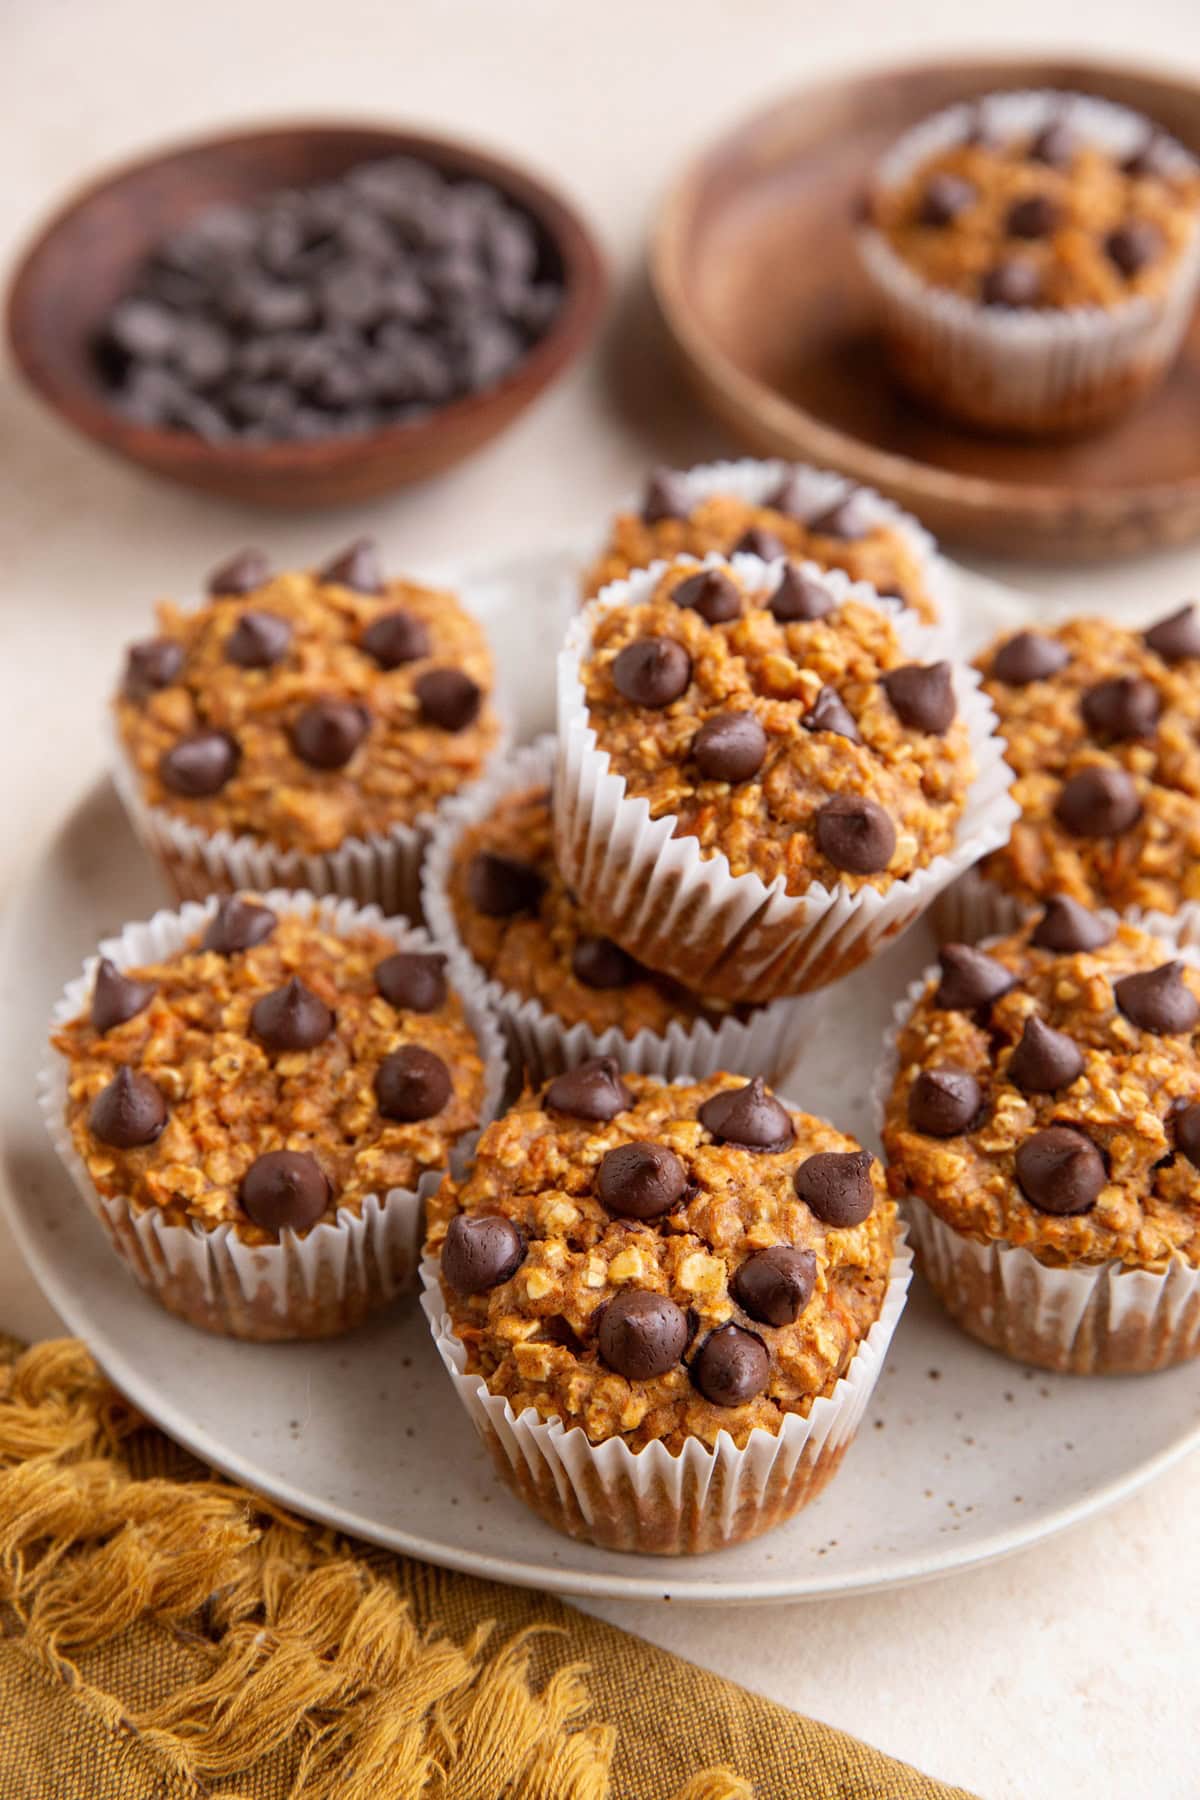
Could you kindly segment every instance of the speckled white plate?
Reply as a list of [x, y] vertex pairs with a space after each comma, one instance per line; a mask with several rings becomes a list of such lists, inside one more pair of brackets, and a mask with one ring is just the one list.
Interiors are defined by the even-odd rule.
[[[85, 794], [11, 903], [0, 964], [3, 1166], [0, 1187], [15, 1234], [48, 1298], [129, 1398], [173, 1436], [220, 1469], [302, 1512], [394, 1549], [491, 1578], [567, 1593], [721, 1602], [826, 1596], [910, 1583], [1001, 1556], [1111, 1504], [1200, 1441], [1200, 1366], [1140, 1379], [1083, 1381], [1020, 1370], [955, 1331], [917, 1282], [863, 1430], [830, 1490], [783, 1529], [732, 1550], [690, 1561], [622, 1556], [562, 1539], [502, 1488], [451, 1395], [415, 1301], [346, 1339], [322, 1345], [252, 1346], [211, 1338], [173, 1319], [142, 1294], [115, 1259], [48, 1147], [33, 1098], [33, 1071], [52, 1002], [99, 938], [164, 901], [157, 877], [136, 846], [106, 782]], [[868, 1140], [868, 1086], [877, 1048], [896, 997], [931, 954], [921, 928], [868, 969], [812, 1001], [788, 1093]], [[552, 651], [572, 597], [569, 558], [531, 558], [465, 585], [493, 632], [524, 735], [552, 717]], [[965, 575], [961, 597], [974, 637], [1022, 620], [1022, 597]]]

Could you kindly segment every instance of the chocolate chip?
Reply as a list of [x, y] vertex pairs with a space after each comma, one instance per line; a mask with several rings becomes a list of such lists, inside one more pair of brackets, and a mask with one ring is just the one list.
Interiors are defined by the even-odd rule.
[[862, 738], [856, 722], [834, 688], [826, 686], [820, 690], [812, 707], [802, 721], [805, 728], [811, 731], [822, 731], [837, 734], [856, 744], [862, 744]]
[[150, 694], [171, 685], [181, 672], [185, 661], [184, 646], [175, 640], [162, 636], [133, 643], [128, 649], [122, 690], [128, 699], [140, 701]]
[[1084, 1070], [1084, 1057], [1076, 1043], [1067, 1035], [1047, 1025], [1034, 1014], [1026, 1022], [1023, 1034], [1012, 1054], [1007, 1067], [1008, 1079], [1025, 1093], [1055, 1093], [1073, 1083]]
[[1040, 1211], [1057, 1216], [1077, 1215], [1090, 1211], [1106, 1183], [1107, 1175], [1103, 1159], [1094, 1145], [1083, 1133], [1068, 1126], [1055, 1125], [1038, 1131], [1019, 1145], [1015, 1157], [1015, 1174], [1020, 1190], [1028, 1202]]
[[922, 196], [917, 216], [919, 225], [935, 228], [945, 228], [976, 202], [979, 193], [973, 183], [950, 172], [940, 172], [931, 177]]
[[1073, 835], [1088, 838], [1109, 837], [1119, 835], [1133, 828], [1141, 817], [1141, 806], [1136, 786], [1131, 776], [1120, 768], [1090, 764], [1068, 779], [1064, 785], [1055, 807], [1055, 816], [1064, 829]]
[[1173, 959], [1152, 970], [1128, 975], [1114, 982], [1113, 989], [1118, 1009], [1138, 1028], [1157, 1035], [1170, 1035], [1193, 1031], [1200, 1020], [1200, 1004], [1183, 978], [1183, 963]]
[[1159, 258], [1163, 252], [1164, 242], [1161, 230], [1149, 220], [1131, 220], [1112, 231], [1105, 239], [1105, 251], [1109, 258], [1125, 277], [1131, 279]]
[[365, 537], [357, 540], [318, 571], [317, 579], [321, 584], [342, 586], [364, 594], [378, 595], [383, 593], [385, 584], [377, 547], [373, 540]]
[[488, 917], [509, 917], [524, 911], [537, 911], [545, 886], [545, 879], [533, 865], [494, 852], [480, 851], [472, 858], [466, 872], [466, 892], [472, 905]]
[[789, 563], [784, 570], [777, 587], [766, 603], [772, 615], [779, 623], [810, 622], [823, 618], [834, 609], [835, 602], [833, 596], [825, 587], [805, 574], [793, 564]]
[[893, 823], [881, 806], [864, 796], [835, 795], [817, 812], [815, 829], [818, 848], [834, 867], [848, 873], [863, 874], [878, 872], [887, 868], [895, 851], [896, 835]]
[[797, 521], [803, 521], [811, 504], [811, 487], [809, 479], [805, 472], [795, 469], [789, 469], [775, 489], [769, 493], [763, 504], [767, 507]]
[[1159, 133], [1152, 130], [1147, 132], [1140, 143], [1121, 165], [1122, 172], [1130, 178], [1162, 177], [1169, 173], [1169, 159], [1166, 139]]
[[939, 952], [941, 977], [933, 998], [934, 1005], [942, 1009], [972, 1012], [990, 1005], [1016, 986], [1017, 978], [1004, 964], [975, 947], [959, 943], [946, 943]]
[[1056, 894], [1048, 900], [1042, 917], [1030, 938], [1032, 944], [1059, 954], [1091, 951], [1111, 942], [1115, 932], [1112, 926], [1070, 897]]
[[437, 668], [425, 672], [415, 681], [414, 690], [422, 717], [426, 722], [452, 733], [460, 732], [473, 723], [481, 711], [483, 692], [479, 685], [463, 671], [450, 668]]
[[1176, 1147], [1196, 1168], [1200, 1169], [1200, 1103], [1193, 1102], [1178, 1107], [1173, 1116], [1173, 1133]]
[[1200, 657], [1200, 612], [1194, 604], [1187, 604], [1148, 628], [1144, 634], [1145, 644], [1166, 662], [1171, 663]]
[[812, 1250], [779, 1244], [754, 1253], [738, 1268], [731, 1285], [733, 1296], [744, 1311], [757, 1322], [779, 1327], [794, 1323], [808, 1304], [816, 1284], [816, 1257]]
[[437, 1010], [447, 1002], [448, 988], [445, 973], [445, 956], [439, 953], [425, 953], [398, 951], [376, 965], [374, 975], [376, 985], [381, 995], [396, 1009], [424, 1014]]
[[101, 1035], [141, 1013], [157, 992], [157, 983], [124, 976], [109, 958], [100, 958], [98, 965], [93, 990], [90, 1014], [92, 1026]]
[[674, 640], [666, 637], [636, 639], [620, 651], [612, 664], [612, 678], [617, 691], [633, 704], [657, 709], [669, 705], [684, 693], [691, 679], [691, 659], [682, 646]]
[[324, 1001], [296, 977], [291, 977], [287, 983], [256, 1000], [250, 1012], [250, 1028], [268, 1051], [283, 1053], [310, 1050], [326, 1040], [334, 1029], [334, 1015]]
[[645, 1381], [665, 1373], [678, 1363], [686, 1347], [689, 1331], [687, 1314], [668, 1297], [645, 1290], [626, 1290], [617, 1294], [604, 1308], [600, 1320], [597, 1340], [600, 1358], [613, 1371], [631, 1381]]
[[583, 936], [578, 939], [572, 954], [572, 971], [576, 978], [587, 987], [597, 990], [611, 990], [623, 988], [631, 984], [638, 976], [638, 965], [629, 955], [610, 939], [602, 936]]
[[602, 1056], [586, 1060], [549, 1083], [543, 1096], [543, 1107], [589, 1121], [608, 1122], [633, 1105], [633, 1097], [620, 1078], [618, 1065], [614, 1058]]
[[1065, 169], [1073, 162], [1078, 149], [1078, 140], [1075, 133], [1064, 120], [1051, 120], [1036, 135], [1030, 145], [1028, 154], [1030, 159], [1054, 168]]
[[752, 526], [745, 531], [733, 545], [730, 554], [745, 554], [752, 555], [764, 561], [774, 560], [786, 554], [786, 546], [776, 534], [762, 527]]
[[737, 785], [750, 779], [761, 769], [767, 750], [767, 736], [756, 715], [746, 710], [715, 714], [704, 722], [693, 738], [691, 750], [699, 772], [704, 778]]
[[293, 748], [300, 759], [313, 768], [328, 771], [341, 769], [348, 763], [368, 732], [370, 721], [364, 707], [355, 701], [325, 697], [305, 707], [293, 722], [290, 736]]
[[982, 1092], [976, 1079], [967, 1070], [949, 1065], [921, 1071], [910, 1089], [907, 1115], [910, 1126], [921, 1134], [941, 1139], [951, 1138], [970, 1130], [982, 1109]]
[[245, 668], [261, 669], [273, 666], [285, 656], [292, 640], [292, 626], [284, 619], [269, 612], [245, 610], [225, 642], [225, 656], [230, 661]]
[[306, 1231], [318, 1221], [329, 1206], [331, 1187], [315, 1156], [308, 1153], [280, 1150], [265, 1153], [257, 1157], [243, 1176], [239, 1191], [240, 1202], [248, 1217], [263, 1229], [278, 1234], [281, 1230]]
[[948, 730], [956, 715], [956, 704], [950, 662], [940, 661], [929, 665], [911, 664], [901, 666], [883, 675], [881, 680], [893, 708], [902, 723], [913, 729], [940, 735]]
[[683, 520], [689, 518], [692, 507], [686, 475], [663, 466], [652, 471], [647, 480], [641, 507], [641, 517], [645, 523], [652, 524], [669, 519]]
[[173, 793], [188, 798], [210, 797], [220, 791], [235, 773], [240, 758], [236, 743], [226, 734], [219, 731], [201, 731], [181, 739], [161, 755], [159, 762], [159, 773], [164, 785]]
[[688, 1187], [687, 1174], [678, 1156], [664, 1145], [640, 1140], [620, 1145], [606, 1154], [599, 1165], [596, 1192], [602, 1205], [617, 1216], [646, 1220], [660, 1217], [678, 1206]]
[[1022, 631], [1006, 641], [992, 658], [991, 673], [993, 678], [1015, 686], [1024, 686], [1034, 681], [1049, 678], [1066, 666], [1070, 659], [1068, 649], [1056, 639], [1034, 631]]
[[235, 896], [221, 900], [201, 942], [201, 948], [223, 955], [230, 955], [250, 949], [270, 938], [278, 922], [276, 914], [264, 905]]
[[1081, 712], [1088, 727], [1096, 736], [1118, 741], [1151, 736], [1155, 731], [1162, 708], [1161, 696], [1153, 683], [1142, 677], [1125, 676], [1106, 680], [1091, 687], [1082, 695]]
[[694, 1384], [712, 1404], [723, 1407], [736, 1407], [756, 1397], [767, 1385], [770, 1375], [770, 1355], [759, 1337], [731, 1323], [710, 1334], [691, 1363], [689, 1373]]
[[791, 1116], [765, 1084], [762, 1077], [756, 1075], [745, 1087], [717, 1092], [701, 1105], [698, 1116], [701, 1124], [720, 1142], [765, 1153], [778, 1153], [791, 1146], [795, 1133]]
[[1021, 309], [1034, 307], [1040, 302], [1042, 287], [1041, 273], [1030, 261], [1015, 258], [1002, 260], [986, 272], [981, 283], [980, 298], [984, 305], [1002, 308]]
[[852, 489], [808, 520], [807, 529], [812, 534], [846, 541], [857, 540], [869, 535], [874, 523], [868, 516], [868, 505], [860, 490]]
[[793, 1180], [795, 1191], [820, 1221], [833, 1228], [850, 1228], [863, 1222], [871, 1213], [874, 1203], [874, 1191], [870, 1174], [873, 1158], [867, 1151], [859, 1150], [851, 1152], [820, 1152], [809, 1157], [797, 1168]]
[[1034, 194], [1018, 199], [1010, 208], [1006, 216], [1005, 227], [1007, 235], [1027, 239], [1040, 239], [1048, 236], [1057, 229], [1061, 219], [1060, 207], [1046, 195]]
[[526, 1255], [525, 1241], [516, 1225], [503, 1215], [469, 1215], [460, 1212], [450, 1222], [441, 1252], [441, 1267], [444, 1278], [456, 1293], [467, 1296], [488, 1291], [508, 1281], [520, 1266]]
[[150, 1144], [160, 1136], [167, 1122], [168, 1110], [163, 1094], [150, 1078], [123, 1065], [104, 1089], [96, 1096], [89, 1113], [89, 1130], [102, 1142], [116, 1149], [132, 1149]]
[[432, 644], [429, 629], [424, 621], [409, 611], [398, 609], [378, 616], [364, 631], [360, 640], [361, 647], [382, 669], [390, 671], [404, 664], [421, 659], [431, 654]]
[[247, 547], [214, 570], [208, 578], [207, 591], [211, 596], [244, 596], [264, 585], [271, 577], [271, 568], [266, 555], [258, 549]]
[[405, 1045], [385, 1056], [376, 1073], [374, 1088], [380, 1112], [387, 1118], [401, 1122], [418, 1122], [432, 1117], [443, 1110], [453, 1094], [453, 1082], [447, 1065], [439, 1056], [418, 1045]]
[[740, 589], [725, 571], [715, 568], [709, 568], [685, 579], [672, 590], [671, 598], [678, 605], [695, 611], [707, 622], [714, 625], [730, 621], [741, 615], [743, 603]]

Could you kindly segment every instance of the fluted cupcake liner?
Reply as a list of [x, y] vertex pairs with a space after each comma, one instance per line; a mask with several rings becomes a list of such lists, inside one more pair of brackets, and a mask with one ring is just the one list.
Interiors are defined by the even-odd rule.
[[[674, 816], [652, 820], [645, 798], [630, 798], [589, 722], [581, 669], [590, 652], [595, 622], [609, 610], [649, 599], [668, 564], [658, 563], [606, 588], [572, 623], [558, 663], [558, 758], [554, 800], [556, 851], [564, 877], [599, 928], [649, 966], [700, 992], [731, 1000], [766, 1001], [810, 991], [845, 976], [896, 938], [953, 881], [989, 851], [1006, 842], [1017, 813], [995, 713], [975, 670], [961, 663], [954, 666], [955, 693], [978, 771], [967, 794], [953, 849], [882, 891], [865, 886], [854, 892], [813, 883], [803, 895], [787, 895], [781, 877], [768, 884], [752, 871], [735, 877], [724, 854], [705, 857], [695, 837], [673, 837]], [[948, 648], [943, 633], [888, 610], [905, 650], [919, 661], [941, 657]], [[802, 567], [840, 602], [850, 598], [879, 608], [884, 604], [868, 585], [806, 563]], [[738, 554], [731, 561], [735, 570], [752, 585], [773, 586], [785, 565]]]
[[[976, 869], [972, 869], [939, 896], [929, 914], [939, 943], [953, 942], [978, 943], [982, 938], [1005, 936], [1017, 930], [1044, 909], [1045, 900], [1033, 902], [1018, 898]], [[1133, 907], [1123, 910], [1102, 906], [1096, 910], [1108, 911], [1184, 947], [1200, 946], [1200, 902], [1184, 901], [1170, 914]]]
[[[1112, 307], [993, 308], [926, 282], [892, 247], [885, 235], [868, 223], [858, 229], [859, 256], [878, 303], [886, 346], [899, 378], [942, 412], [991, 429], [1033, 432], [1077, 431], [1123, 411], [1163, 375], [1177, 353], [1189, 323], [1200, 282], [1200, 229], [1196, 224], [1162, 297], [1136, 296]], [[1150, 124], [1136, 113], [1099, 98], [1049, 91], [1030, 91], [997, 95], [947, 108], [904, 135], [879, 165], [875, 185], [882, 190], [901, 185], [926, 158], [966, 138], [984, 106], [990, 128], [1015, 137], [1036, 132], [1068, 108], [1071, 126], [1083, 140], [1123, 158], [1144, 142]], [[1182, 146], [1158, 136], [1162, 155], [1193, 171], [1195, 163]]]
[[[171, 1312], [197, 1326], [219, 1334], [260, 1341], [331, 1336], [347, 1331], [414, 1284], [421, 1243], [423, 1203], [445, 1175], [444, 1167], [425, 1172], [415, 1189], [396, 1188], [363, 1197], [359, 1209], [340, 1207], [334, 1222], [320, 1222], [303, 1236], [284, 1228], [276, 1244], [252, 1245], [242, 1240], [234, 1225], [170, 1224], [151, 1206], [138, 1207], [123, 1196], [105, 1197], [96, 1190], [67, 1127], [68, 1060], [50, 1049], [37, 1077], [39, 1103], [52, 1142], [82, 1197], [137, 1280]], [[127, 924], [97, 952], [123, 970], [162, 960], [185, 948], [216, 912], [216, 897], [204, 904], [187, 903], [177, 912], [159, 911], [149, 921]], [[452, 979], [480, 1048], [486, 1075], [479, 1127], [459, 1140], [450, 1154], [450, 1170], [457, 1175], [466, 1167], [480, 1131], [500, 1110], [508, 1070], [503, 1035], [483, 1002], [480, 985], [463, 969]], [[315, 913], [325, 929], [344, 935], [362, 927], [378, 930], [399, 948], [427, 951], [435, 947], [424, 930], [384, 918], [377, 907], [275, 889], [261, 896], [276, 913]], [[97, 957], [67, 987], [52, 1015], [53, 1030], [79, 1015], [89, 1003]]]
[[630, 1037], [616, 1026], [598, 1033], [581, 1021], [569, 1027], [539, 1000], [524, 998], [481, 970], [464, 944], [449, 895], [450, 867], [463, 832], [491, 815], [505, 794], [552, 785], [556, 758], [556, 739], [547, 735], [495, 765], [492, 773], [443, 806], [429, 845], [422, 877], [422, 902], [426, 923], [436, 943], [448, 953], [452, 971], [464, 961], [474, 979], [483, 984], [483, 998], [501, 1017], [534, 1085], [589, 1057], [611, 1055], [623, 1070], [670, 1079], [687, 1074], [699, 1080], [721, 1069], [772, 1078], [785, 1069], [799, 1020], [795, 1002], [778, 1001], [756, 1008], [744, 1019], [731, 1016], [721, 1021], [670, 1022], [663, 1034], [644, 1028]]
[[807, 1416], [785, 1415], [777, 1435], [755, 1427], [742, 1449], [722, 1430], [713, 1449], [693, 1439], [676, 1455], [658, 1441], [634, 1451], [619, 1437], [595, 1446], [579, 1426], [567, 1430], [560, 1419], [544, 1420], [533, 1407], [516, 1414], [507, 1398], [491, 1394], [483, 1378], [468, 1371], [466, 1349], [453, 1330], [440, 1285], [440, 1260], [426, 1255], [421, 1264], [422, 1305], [453, 1387], [504, 1482], [554, 1529], [609, 1549], [663, 1555], [708, 1553], [745, 1540], [784, 1522], [816, 1497], [837, 1470], [863, 1418], [905, 1302], [913, 1260], [900, 1225], [881, 1311], [830, 1395], [816, 1398]]
[[[1016, 1361], [1064, 1374], [1136, 1374], [1172, 1366], [1200, 1355], [1200, 1270], [1176, 1256], [1164, 1272], [1134, 1269], [1114, 1260], [1088, 1266], [1050, 1267], [1025, 1248], [1003, 1241], [981, 1242], [950, 1226], [919, 1196], [907, 1191], [899, 1201], [910, 1227], [919, 1270], [955, 1323], [976, 1339]], [[909, 1017], [939, 969], [931, 964], [898, 1001], [872, 1090], [876, 1128], [882, 1132], [888, 1099], [898, 1071], [898, 1039]], [[1150, 914], [1140, 923], [1198, 967], [1200, 952], [1184, 947], [1173, 933], [1173, 920]]]

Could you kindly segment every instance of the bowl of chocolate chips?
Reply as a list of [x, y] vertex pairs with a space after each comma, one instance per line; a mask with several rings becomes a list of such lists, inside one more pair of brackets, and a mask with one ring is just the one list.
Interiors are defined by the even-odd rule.
[[498, 434], [586, 347], [598, 322], [606, 288], [603, 260], [590, 231], [568, 202], [530, 173], [459, 142], [378, 127], [324, 123], [277, 127], [193, 141], [110, 173], [71, 199], [47, 224], [20, 262], [8, 296], [8, 331], [15, 359], [30, 384], [63, 419], [101, 446], [177, 482], [251, 501], [297, 507], [356, 501], [425, 478], [458, 462]]

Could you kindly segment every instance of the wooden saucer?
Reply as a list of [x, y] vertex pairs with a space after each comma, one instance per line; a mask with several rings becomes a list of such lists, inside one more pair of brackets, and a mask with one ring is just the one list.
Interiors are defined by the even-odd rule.
[[874, 335], [870, 298], [856, 262], [852, 211], [880, 154], [904, 129], [950, 102], [1002, 89], [1052, 87], [1100, 94], [1145, 113], [1200, 155], [1200, 86], [1162, 75], [1090, 62], [975, 60], [909, 66], [806, 88], [742, 125], [703, 154], [681, 177], [662, 210], [651, 249], [651, 277], [664, 317], [703, 398], [755, 450], [834, 467], [892, 496], [945, 538], [997, 554], [1068, 561], [1096, 560], [1200, 536], [1200, 315], [1178, 363], [1161, 388], [1124, 419], [1087, 437], [1035, 443], [973, 434], [923, 411], [893, 384]]

